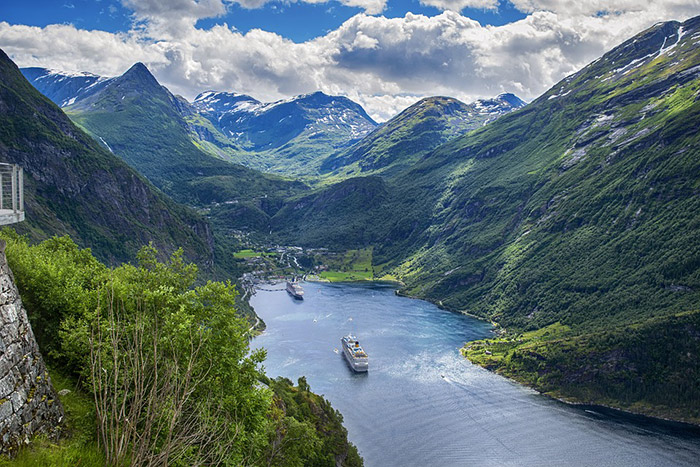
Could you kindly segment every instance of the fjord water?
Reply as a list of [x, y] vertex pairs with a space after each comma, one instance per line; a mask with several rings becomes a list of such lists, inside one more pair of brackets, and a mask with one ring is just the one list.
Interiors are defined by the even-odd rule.
[[[469, 465], [606, 466], [698, 465], [700, 461], [700, 430], [592, 408], [574, 407], [552, 400], [471, 364], [460, 356], [458, 349], [466, 341], [490, 336], [489, 324], [465, 316], [441, 310], [429, 303], [396, 296], [391, 286], [305, 283], [305, 301], [296, 301], [283, 290], [259, 290], [250, 302], [267, 325], [267, 330], [253, 341], [252, 346], [267, 348], [266, 373], [272, 377], [280, 375], [294, 380], [305, 375], [313, 391], [324, 395], [343, 415], [350, 439], [358, 448], [367, 466], [465, 466]], [[349, 332], [353, 332], [371, 357], [369, 374], [354, 374], [340, 354], [340, 338]]]

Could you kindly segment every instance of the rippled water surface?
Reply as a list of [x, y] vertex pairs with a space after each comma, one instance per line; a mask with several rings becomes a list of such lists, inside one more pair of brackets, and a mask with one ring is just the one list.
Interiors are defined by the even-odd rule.
[[[324, 395], [343, 415], [350, 439], [358, 448], [367, 466], [464, 466], [468, 465], [601, 466], [700, 465], [700, 430], [687, 429], [674, 424], [658, 423], [635, 417], [570, 406], [549, 399], [471, 364], [460, 356], [458, 349], [466, 341], [489, 336], [490, 328], [486, 323], [442, 310], [426, 302], [397, 297], [389, 286], [304, 283], [305, 301], [293, 300], [283, 289], [258, 291], [250, 302], [268, 326], [266, 332], [254, 340], [253, 346], [267, 348], [266, 372], [271, 376], [282, 375], [294, 380], [305, 374], [313, 391]], [[349, 332], [354, 333], [370, 356], [369, 374], [354, 374], [340, 354], [340, 338]]]

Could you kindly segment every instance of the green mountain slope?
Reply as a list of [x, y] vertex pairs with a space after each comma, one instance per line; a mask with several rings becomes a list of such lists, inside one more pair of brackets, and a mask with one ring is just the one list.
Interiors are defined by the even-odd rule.
[[340, 249], [356, 248], [379, 243], [389, 244], [390, 240], [382, 237], [386, 219], [392, 214], [386, 211], [392, 200], [392, 189], [383, 178], [376, 176], [352, 178], [323, 188], [306, 195], [297, 197], [284, 205], [270, 220], [270, 226], [275, 235], [284, 243], [311, 245]]
[[223, 264], [232, 259], [225, 250], [226, 238], [231, 230], [257, 230], [268, 232], [269, 218], [279, 207], [284, 199], [306, 191], [307, 187], [302, 183], [267, 174], [217, 158], [215, 153], [223, 157], [238, 149], [183, 99], [175, 96], [157, 82], [144, 65], [138, 63], [121, 76], [113, 79], [101, 90], [67, 108], [68, 115], [111, 150], [177, 201], [206, 210], [213, 223], [221, 247], [217, 254], [217, 263]]
[[[326, 238], [335, 239], [333, 227], [365, 215], [370, 217], [364, 241], [374, 245], [374, 260], [406, 283], [405, 293], [434, 300], [449, 308], [468, 312], [499, 322], [513, 339], [521, 332], [560, 326], [565, 332], [548, 332], [536, 338], [550, 353], [528, 345], [528, 337], [519, 337], [522, 347], [488, 363], [515, 378], [519, 367], [527, 369], [521, 379], [545, 390], [558, 387], [560, 394], [575, 396], [672, 416], [687, 411], [689, 419], [700, 420], [696, 383], [692, 378], [673, 381], [673, 385], [651, 385], [625, 400], [617, 380], [652, 381], [662, 377], [653, 366], [636, 366], [631, 356], [640, 354], [654, 332], [639, 332], [636, 339], [621, 339], [629, 326], [675, 326], [669, 316], [700, 309], [700, 142], [697, 130], [700, 119], [700, 17], [682, 23], [661, 23], [629, 40], [579, 72], [567, 78], [528, 106], [440, 147], [403, 172], [388, 178], [387, 191], [376, 203], [366, 200], [340, 218], [315, 226], [317, 232], [283, 230], [294, 239], [323, 244], [318, 232], [327, 231]], [[700, 335], [693, 321], [668, 335], [683, 335], [683, 345], [668, 344], [668, 357], [679, 365], [674, 374], [697, 374], [694, 364], [700, 354]], [[297, 219], [324, 219], [324, 205], [307, 198], [294, 212]], [[571, 376], [582, 361], [591, 366], [590, 377], [579, 381], [580, 390], [574, 395]], [[622, 370], [614, 374], [605, 371], [605, 354], [612, 355]], [[534, 359], [531, 366], [509, 365], [521, 353]], [[574, 352], [570, 359], [552, 360], [560, 352]], [[672, 393], [665, 408], [659, 403], [664, 391]], [[547, 380], [556, 361], [560, 378]], [[326, 188], [315, 195], [321, 200], [333, 188]], [[618, 336], [606, 337], [611, 329], [620, 329]]]
[[[353, 143], [373, 130], [377, 124], [369, 117], [361, 106], [345, 97], [327, 95], [321, 92], [297, 96], [287, 100], [269, 103], [262, 103], [249, 96], [233, 93], [208, 91], [198, 95], [192, 106], [231, 142], [227, 143], [220, 138], [207, 139], [230, 160], [264, 171], [286, 175], [303, 176], [316, 176], [322, 161], [332, 153]], [[243, 148], [246, 152], [232, 150], [231, 146]]]
[[[659, 54], [664, 43], [678, 40], [679, 23], [664, 23], [623, 44], [577, 74], [565, 80], [518, 114], [508, 115], [481, 130], [440, 148], [406, 177], [419, 182], [440, 175], [440, 198], [431, 207], [434, 229], [427, 233], [427, 243], [450, 250], [455, 247], [468, 250], [469, 265], [431, 284], [432, 293], [450, 295], [452, 304], [494, 317], [509, 325], [538, 327], [563, 318], [580, 323], [590, 321], [604, 326], [606, 315], [634, 319], [643, 311], [656, 314], [670, 311], [682, 303], [695, 304], [698, 296], [674, 293], [666, 286], [696, 281], [692, 264], [698, 231], [696, 226], [698, 169], [696, 123], [700, 109], [696, 100], [700, 56], [689, 31], [675, 47]], [[417, 279], [425, 273], [408, 265], [404, 275]], [[479, 280], [467, 288], [460, 284], [478, 274]], [[682, 27], [692, 31], [698, 26], [691, 20]], [[545, 306], [549, 294], [559, 305]], [[459, 264], [444, 264], [445, 272]]]
[[304, 190], [304, 185], [273, 176], [263, 175], [253, 170], [216, 158], [196, 145], [190, 132], [202, 131], [207, 126], [203, 119], [187, 120], [183, 117], [183, 103], [158, 83], [143, 64], [137, 63], [120, 77], [113, 80], [100, 91], [65, 108], [70, 117], [165, 192], [178, 201], [198, 205], [205, 205], [230, 201], [252, 200], [264, 196], [287, 196]]
[[382, 173], [386, 176], [409, 167], [427, 153], [454, 137], [462, 135], [495, 119], [502, 115], [522, 107], [525, 103], [512, 94], [503, 94], [493, 99], [481, 100], [469, 104], [447, 97], [432, 97], [423, 99], [400, 113], [352, 146], [327, 158], [321, 165], [321, 172], [344, 177], [363, 174]]
[[188, 258], [202, 265], [212, 265], [211, 234], [208, 223], [199, 215], [170, 201], [126, 164], [102, 148], [72, 123], [60, 109], [31, 86], [4, 52], [0, 51], [0, 160], [18, 164], [25, 169], [25, 189], [26, 221], [15, 227], [37, 240], [52, 235], [69, 234], [82, 245], [91, 247], [98, 257], [112, 263], [130, 260], [139, 248], [151, 241], [166, 254], [182, 245]]

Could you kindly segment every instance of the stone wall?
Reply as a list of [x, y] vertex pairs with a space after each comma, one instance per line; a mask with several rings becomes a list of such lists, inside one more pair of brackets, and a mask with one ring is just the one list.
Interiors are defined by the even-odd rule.
[[63, 415], [63, 409], [53, 388], [21, 300], [5, 255], [5, 242], [0, 239], [0, 452], [11, 455], [20, 444], [27, 444], [35, 434], [44, 433], [52, 437], [58, 436]]

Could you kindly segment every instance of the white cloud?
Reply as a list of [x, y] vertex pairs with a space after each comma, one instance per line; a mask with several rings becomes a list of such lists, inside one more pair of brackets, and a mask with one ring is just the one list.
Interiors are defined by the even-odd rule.
[[[156, 31], [159, 35], [167, 35], [175, 37], [189, 26], [194, 25], [200, 19], [223, 16], [227, 11], [230, 5], [235, 3], [246, 9], [255, 9], [260, 8], [269, 3], [292, 3], [298, 1], [309, 3], [326, 3], [332, 0], [121, 0], [122, 4], [133, 11], [136, 19], [142, 23], [148, 23], [150, 32]], [[379, 14], [385, 9], [387, 0], [334, 0], [346, 6], [359, 8], [368, 14]], [[478, 0], [465, 0], [469, 1], [480, 1]]]
[[6, 22], [0, 22], [0, 47], [20, 66], [37, 66], [53, 68], [70, 72], [87, 71], [106, 76], [113, 76], [124, 72], [133, 62], [140, 61], [155, 66], [165, 63], [166, 59], [156, 43], [144, 42], [128, 34], [116, 34], [100, 31], [89, 31], [78, 29], [71, 25], [49, 25], [43, 28], [20, 25], [11, 25]]
[[122, 4], [133, 11], [135, 15], [141, 18], [164, 18], [175, 19], [184, 17], [189, 18], [205, 18], [218, 16], [226, 13], [226, 2], [223, 0], [122, 0]]
[[621, 14], [633, 12], [640, 12], [656, 10], [677, 15], [695, 15], [699, 13], [700, 1], [696, 0], [659, 0], [649, 1], [627, 0], [509, 0], [520, 11], [528, 13], [539, 11], [547, 11], [566, 16], [570, 16], [610, 14]]
[[348, 97], [361, 105], [371, 117], [378, 121], [384, 121], [399, 113], [420, 100], [424, 96], [408, 95], [395, 95], [389, 94], [370, 96], [366, 96], [362, 94], [351, 95], [348, 95]]
[[[387, 0], [339, 0], [341, 4], [345, 5], [345, 6], [361, 8], [368, 14], [378, 14], [382, 12], [386, 8]], [[309, 2], [311, 0], [303, 0]]]
[[[125, 34], [81, 30], [69, 25], [53, 25], [42, 28], [0, 23], [0, 46], [21, 66], [44, 66], [71, 71], [87, 71], [104, 75], [119, 75], [137, 61], [145, 62], [160, 81], [174, 92], [192, 98], [202, 90], [213, 89], [248, 93], [261, 100], [274, 100], [317, 90], [347, 96], [363, 105], [373, 117], [383, 121], [425, 95], [448, 95], [467, 101], [511, 91], [527, 100], [535, 98], [565, 76], [579, 69], [609, 49], [656, 22], [671, 19], [683, 20], [700, 11], [696, 6], [698, 1], [662, 0], [642, 10], [628, 5], [627, 0], [603, 3], [617, 5], [615, 14], [598, 14], [597, 7], [567, 13], [570, 2], [554, 0], [514, 0], [519, 8], [535, 10], [523, 20], [501, 26], [485, 26], [450, 10], [433, 17], [408, 13], [403, 18], [386, 18], [358, 14], [324, 36], [302, 43], [296, 43], [277, 34], [254, 29], [245, 34], [225, 25], [215, 26], [208, 30], [196, 29], [192, 21], [178, 22], [176, 35], [159, 20], [172, 13], [162, 11], [160, 2], [147, 0], [139, 3], [140, 28]], [[178, 0], [172, 4], [174, 18], [194, 18], [198, 15], [217, 14], [226, 4], [218, 0]]]
[[489, 10], [493, 10], [497, 9], [499, 2], [498, 0], [419, 0], [422, 5], [432, 6], [444, 11], [450, 10], [448, 11], [460, 12], [466, 8]]

